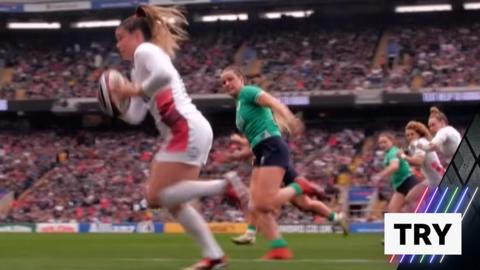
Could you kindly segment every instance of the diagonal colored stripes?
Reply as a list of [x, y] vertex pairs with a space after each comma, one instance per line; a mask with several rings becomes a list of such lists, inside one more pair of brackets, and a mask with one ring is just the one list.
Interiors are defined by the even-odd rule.
[[[472, 202], [474, 199], [478, 191], [479, 187], [476, 187], [476, 188], [466, 208], [462, 215], [462, 219], [460, 220], [464, 221], [463, 220], [466, 215], [467, 214]], [[440, 260], [440, 263], [442, 263], [445, 256], [446, 255], [443, 255]], [[466, 193], [464, 190], [464, 193], [462, 195], [462, 201], [464, 198]], [[458, 204], [461, 205], [461, 202]], [[468, 186], [466, 189], [468, 190]]]
[[434, 192], [424, 212], [425, 213], [427, 213], [436, 195], [438, 191], [438, 187], [437, 187]]
[[[444, 211], [444, 214], [448, 212], [459, 190], [459, 187], [456, 187], [453, 193], [448, 201], [447, 205]], [[435, 213], [437, 213], [440, 208], [441, 210], [441, 206], [445, 197], [448, 192], [448, 188], [447, 186], [441, 196], [441, 199], [439, 200], [434, 212]], [[436, 194], [436, 191], [432, 196], [429, 203], [424, 212], [427, 213]], [[419, 262], [423, 264], [424, 258], [425, 260], [426, 255], [422, 255]], [[416, 255], [412, 255], [409, 262], [413, 263], [415, 256]], [[429, 261], [431, 263], [432, 263], [436, 255], [432, 255]], [[466, 191], [465, 190], [462, 194], [462, 198], [464, 198], [466, 193]], [[457, 206], [461, 205], [461, 199], [457, 205]]]
[[437, 213], [439, 208], [440, 208], [441, 204], [442, 204], [443, 200], [445, 197], [447, 193], [448, 189], [448, 187], [446, 187], [437, 206], [434, 212]]
[[[440, 200], [437, 205], [434, 211], [434, 213], [437, 213], [448, 191], [448, 187], [447, 186], [441, 196]], [[429, 263], [432, 263], [436, 255], [432, 255], [430, 259]], [[422, 258], [423, 260], [423, 255]]]
[[[429, 202], [426, 207], [424, 211], [424, 213], [428, 213], [427, 212], [429, 209], [437, 193], [439, 188], [437, 187], [434, 192], [429, 201]], [[416, 257], [414, 253], [411, 258], [409, 262], [412, 263], [415, 257]], [[421, 261], [423, 260], [423, 256], [422, 255]]]
[[417, 213], [421, 205], [421, 204], [425, 197], [428, 192], [429, 188], [427, 187], [426, 186], [425, 190], [422, 195], [420, 200], [419, 201], [415, 210], [414, 213]]
[[[415, 209], [414, 213], [417, 213], [420, 208], [420, 207], [428, 192], [429, 188], [428, 186], [427, 186], [424, 191]], [[396, 255], [392, 255], [389, 262], [392, 263]], [[400, 263], [402, 263], [404, 258], [406, 257], [406, 255], [402, 255], [401, 260], [400, 258]]]
[[[422, 211], [425, 213], [431, 212], [436, 213], [440, 212], [447, 213], [451, 211], [454, 213], [461, 211], [464, 201], [469, 190], [469, 186], [465, 186], [465, 187], [461, 192], [461, 194], [458, 194], [461, 188], [456, 186], [452, 194], [448, 194], [449, 192], [449, 187], [446, 187], [444, 191], [439, 193], [439, 188], [437, 187], [432, 195], [429, 199], [426, 208]], [[468, 203], [462, 216], [462, 221], [467, 213], [477, 193], [479, 188], [477, 187], [474, 192]], [[418, 212], [428, 192], [428, 188], [426, 188], [415, 210], [415, 214]], [[408, 256], [409, 255], [402, 255], [398, 263], [403, 263]], [[433, 263], [437, 255], [431, 255], [430, 259], [425, 262]], [[421, 263], [423, 263], [428, 255], [422, 255], [419, 261]], [[392, 255], [390, 258], [390, 264], [394, 261], [396, 255]], [[437, 193], [439, 194], [441, 193], [440, 199], [435, 203], [435, 198], [437, 197]], [[414, 261], [415, 255], [412, 255], [409, 261], [411, 264]], [[445, 207], [442, 212], [442, 205], [444, 201], [448, 201]], [[445, 256], [444, 254], [440, 259], [440, 263], [442, 263]], [[430, 209], [434, 206], [434, 210]]]
[[467, 186], [464, 191], [463, 191], [459, 202], [458, 202], [456, 207], [455, 208], [454, 213], [457, 213], [459, 209], [462, 204], [467, 192], [468, 192], [468, 186]]
[[453, 200], [455, 197], [458, 191], [459, 187], [456, 187], [454, 192], [452, 196], [449, 201], [449, 202], [444, 212], [445, 213], [447, 213], [449, 208], [450, 208], [451, 204], [452, 204]]
[[479, 188], [478, 186], [475, 190], [474, 195], [473, 193], [472, 197], [469, 202], [467, 206], [465, 211], [462, 216], [462, 222], [463, 220], [463, 219], [466, 215], [470, 207], [473, 200], [476, 195], [477, 192]]

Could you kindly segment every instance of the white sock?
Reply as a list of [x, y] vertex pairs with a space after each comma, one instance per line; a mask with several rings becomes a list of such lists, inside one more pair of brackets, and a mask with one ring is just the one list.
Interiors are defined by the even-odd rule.
[[203, 217], [190, 205], [186, 204], [178, 213], [176, 217], [178, 221], [183, 227], [187, 233], [194, 237], [196, 241], [200, 244], [202, 251], [202, 255], [206, 258], [217, 259], [221, 258], [225, 255], [222, 250], [216, 241]]
[[166, 207], [171, 207], [191, 200], [196, 198], [203, 197], [211, 196], [220, 194], [224, 192], [227, 186], [227, 181], [223, 180], [195, 181], [188, 180], [190, 181], [183, 181], [179, 183], [167, 188], [161, 192], [160, 197], [161, 204]]

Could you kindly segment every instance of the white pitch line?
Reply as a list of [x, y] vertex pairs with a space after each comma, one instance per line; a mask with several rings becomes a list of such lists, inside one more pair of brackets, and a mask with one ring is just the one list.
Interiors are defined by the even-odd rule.
[[[231, 258], [227, 260], [231, 262], [246, 263], [253, 263], [251, 262], [260, 263], [264, 263], [262, 262], [269, 263], [307, 263], [342, 263], [346, 264], [357, 263], [386, 263], [386, 261], [382, 259], [375, 260], [371, 259], [299, 259], [289, 260], [281, 261], [283, 260], [274, 261], [276, 260], [271, 261], [260, 259], [237, 259]], [[188, 262], [193, 260], [186, 258], [185, 259], [175, 258], [118, 258], [117, 260], [121, 261], [144, 262]]]

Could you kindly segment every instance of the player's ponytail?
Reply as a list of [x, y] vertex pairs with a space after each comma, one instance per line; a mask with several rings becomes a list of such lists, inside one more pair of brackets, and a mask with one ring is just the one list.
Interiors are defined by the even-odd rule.
[[180, 43], [186, 40], [188, 36], [187, 33], [183, 27], [188, 24], [188, 22], [184, 15], [183, 10], [177, 7], [159, 7], [152, 5], [142, 5], [137, 8], [137, 14], [142, 15], [144, 14], [146, 20], [151, 30], [151, 41], [163, 49], [173, 58], [176, 52], [180, 47]]
[[430, 114], [429, 118], [434, 118], [438, 120], [439, 121], [443, 121], [447, 126], [448, 124], [448, 119], [444, 113], [440, 111], [437, 107], [434, 106], [430, 108]]
[[188, 37], [187, 33], [183, 27], [188, 24], [187, 20], [183, 14], [183, 10], [177, 7], [159, 7], [152, 5], [140, 5], [136, 10], [134, 15], [124, 20], [120, 26], [125, 28], [130, 33], [137, 29], [141, 31], [145, 40], [153, 43], [160, 47], [172, 58], [174, 58], [176, 52], [180, 47], [181, 42], [185, 41]]

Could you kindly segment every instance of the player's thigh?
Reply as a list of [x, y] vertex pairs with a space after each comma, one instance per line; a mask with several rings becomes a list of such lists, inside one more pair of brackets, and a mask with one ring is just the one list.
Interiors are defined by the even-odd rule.
[[285, 172], [285, 169], [281, 167], [275, 167], [256, 167], [252, 175], [251, 184], [251, 194], [253, 202], [256, 207], [263, 206], [274, 200], [274, 198], [278, 192], [281, 186], [283, 177]]
[[419, 202], [422, 195], [428, 187], [427, 183], [422, 183], [419, 183], [416, 185], [410, 190], [406, 196], [406, 200], [414, 207]]
[[395, 191], [388, 205], [388, 212], [395, 213], [396, 213], [400, 212], [405, 203], [405, 195], [401, 193]]

